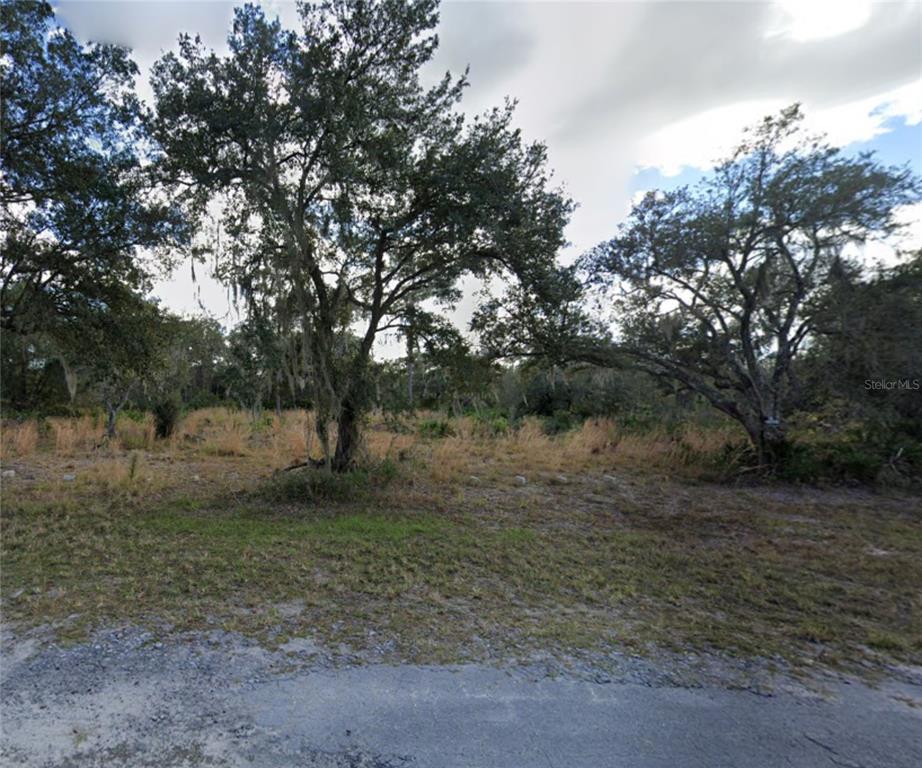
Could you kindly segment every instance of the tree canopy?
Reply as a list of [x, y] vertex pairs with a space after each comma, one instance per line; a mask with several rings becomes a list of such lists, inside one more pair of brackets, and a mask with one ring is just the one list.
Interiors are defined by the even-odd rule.
[[58, 27], [48, 3], [15, 0], [2, 5], [0, 84], [3, 106], [0, 116], [2, 175], [0, 179], [0, 228], [3, 232], [0, 295], [0, 322], [4, 329], [20, 333], [52, 332], [59, 321], [69, 321], [123, 299], [125, 292], [145, 289], [148, 275], [138, 249], [180, 242], [185, 234], [177, 210], [155, 194], [145, 164], [145, 142], [134, 84], [138, 69], [125, 49], [112, 45], [80, 44], [68, 30]]
[[163, 169], [190, 209], [202, 213], [219, 204], [223, 239], [216, 255], [220, 274], [239, 289], [253, 311], [274, 314], [280, 327], [300, 332], [303, 370], [323, 425], [335, 419], [339, 435], [332, 465], [341, 470], [354, 461], [360, 417], [368, 397], [368, 364], [376, 336], [388, 330], [404, 332], [424, 301], [450, 305], [460, 298], [458, 283], [462, 275], [533, 275], [551, 268], [572, 205], [549, 185], [545, 147], [527, 143], [513, 126], [511, 104], [469, 122], [457, 109], [466, 80], [447, 75], [431, 88], [423, 86], [420, 70], [436, 49], [437, 0], [372, 3], [340, 0], [300, 6], [301, 30], [289, 31], [250, 4], [236, 11], [226, 57], [207, 50], [198, 39], [182, 37], [178, 52], [165, 55], [153, 69], [157, 115], [152, 130], [164, 152]]

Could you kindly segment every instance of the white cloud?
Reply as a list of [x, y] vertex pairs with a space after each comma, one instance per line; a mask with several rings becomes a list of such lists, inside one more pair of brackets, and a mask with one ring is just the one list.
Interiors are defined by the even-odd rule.
[[783, 99], [740, 102], [708, 110], [668, 125], [641, 139], [637, 148], [637, 167], [642, 168], [655, 168], [664, 176], [677, 176], [686, 167], [705, 169], [713, 167], [715, 161], [726, 155], [740, 139], [741, 129], [768, 114], [774, 113], [786, 105]]
[[824, 39], [837, 36], [858, 29], [867, 23], [871, 16], [871, 3], [867, 0], [782, 0], [779, 4], [782, 17], [778, 28], [771, 31], [768, 36], [786, 35], [799, 42]]
[[[739, 141], [743, 127], [753, 124], [765, 115], [775, 113], [791, 102], [783, 98], [750, 101], [741, 101], [708, 110], [668, 125], [641, 139], [637, 148], [637, 167], [642, 168], [655, 168], [665, 176], [677, 176], [684, 167], [710, 169], [715, 161], [727, 155]], [[889, 130], [886, 122], [901, 117], [909, 126], [922, 122], [922, 79], [878, 95], [828, 107], [811, 107], [810, 103], [805, 104], [805, 128], [814, 133], [825, 134], [832, 145], [843, 147], [853, 143], [869, 141]]]
[[805, 122], [808, 128], [827, 135], [829, 141], [836, 146], [846, 146], [852, 143], [869, 141], [889, 130], [885, 123], [894, 118], [901, 118], [911, 125], [919, 123], [922, 118], [922, 78], [902, 87], [879, 95], [808, 113]]

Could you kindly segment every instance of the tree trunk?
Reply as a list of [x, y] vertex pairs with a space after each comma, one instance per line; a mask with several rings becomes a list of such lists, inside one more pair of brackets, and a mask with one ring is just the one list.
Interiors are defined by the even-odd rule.
[[781, 420], [768, 417], [761, 417], [757, 423], [747, 423], [747, 430], [758, 455], [759, 465], [766, 468], [777, 469], [785, 459], [788, 453], [789, 445], [785, 428]]
[[106, 437], [113, 440], [116, 436], [116, 422], [119, 409], [115, 406], [107, 402], [106, 405], [107, 414], [106, 431]]
[[[411, 327], [406, 336], [406, 362], [407, 384], [407, 396], [408, 408], [412, 413], [414, 410], [414, 391], [415, 359], [416, 345], [415, 336]], [[410, 307], [411, 317], [415, 312], [415, 307]]]
[[334, 472], [344, 472], [354, 468], [360, 443], [360, 412], [354, 403], [348, 402], [343, 405], [340, 413], [337, 426], [337, 443], [332, 462], [332, 468]]
[[412, 357], [408, 355], [407, 362], [407, 400], [410, 411], [414, 411], [414, 376], [415, 372], [414, 367], [414, 361]]

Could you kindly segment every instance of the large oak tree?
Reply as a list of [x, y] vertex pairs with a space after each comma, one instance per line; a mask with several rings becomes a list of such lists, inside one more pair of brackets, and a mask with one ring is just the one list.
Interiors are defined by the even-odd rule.
[[799, 108], [793, 106], [776, 117], [769, 117], [749, 133], [734, 154], [697, 187], [646, 194], [616, 237], [592, 251], [582, 262], [590, 282], [613, 295], [621, 334], [617, 348], [646, 370], [689, 388], [744, 426], [765, 465], [783, 459], [788, 441], [787, 422], [797, 388], [795, 362], [815, 337], [834, 274], [856, 258], [856, 247], [876, 238], [886, 238], [900, 228], [897, 209], [919, 199], [919, 183], [906, 168], [884, 167], [868, 154], [851, 157], [802, 131]]
[[[256, 313], [271, 314], [274, 323], [297, 339], [298, 363], [318, 412], [322, 444], [332, 469], [344, 470], [355, 462], [361, 416], [369, 401], [369, 364], [375, 339], [385, 331], [407, 332], [424, 307], [450, 306], [460, 298], [459, 281], [464, 275], [533, 275], [551, 268], [571, 205], [549, 185], [544, 146], [526, 143], [514, 128], [509, 104], [471, 122], [457, 110], [466, 80], [447, 75], [431, 88], [422, 85], [421, 70], [436, 50], [437, 0], [337, 1], [300, 5], [301, 29], [288, 31], [253, 5], [236, 10], [226, 57], [206, 49], [197, 39], [181, 37], [178, 51], [162, 58], [152, 71], [157, 115], [153, 128], [165, 155], [164, 167], [187, 203], [202, 213], [220, 209], [221, 240], [213, 242], [218, 274], [238, 288]], [[325, 431], [334, 421], [338, 428], [334, 453]]]

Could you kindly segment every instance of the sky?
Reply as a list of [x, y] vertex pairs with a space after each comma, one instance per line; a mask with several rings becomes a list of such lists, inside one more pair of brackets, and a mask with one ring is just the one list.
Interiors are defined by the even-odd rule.
[[[462, 105], [472, 115], [501, 104], [507, 96], [518, 100], [517, 123], [529, 139], [546, 142], [555, 178], [579, 205], [566, 232], [570, 243], [560, 257], [565, 263], [614, 234], [635, 199], [646, 190], [694, 183], [737, 142], [744, 127], [794, 102], [802, 103], [808, 126], [848, 152], [872, 150], [887, 164], [909, 164], [922, 174], [922, 2], [863, 2], [859, 0], [785, 0], [781, 2], [517, 2], [501, 0], [494, 2], [443, 2], [438, 31], [441, 46], [423, 75], [433, 83], [447, 70], [458, 74], [468, 65], [470, 84]], [[117, 42], [131, 47], [142, 71], [137, 92], [149, 99], [148, 71], [154, 60], [174, 46], [179, 32], [194, 32], [217, 51], [223, 51], [234, 4], [218, 0], [198, 2], [63, 0], [54, 4], [60, 21], [82, 39]], [[154, 293], [173, 311], [192, 313], [203, 307], [227, 324], [236, 319], [226, 290], [198, 270], [195, 284], [188, 265], [157, 285]], [[269, 0], [261, 3], [288, 26], [298, 24], [295, 3]], [[903, 212], [913, 242], [922, 243], [922, 205]], [[463, 325], [474, 303], [470, 291], [455, 318]], [[871, 249], [870, 257], [886, 257], [886, 249]]]

